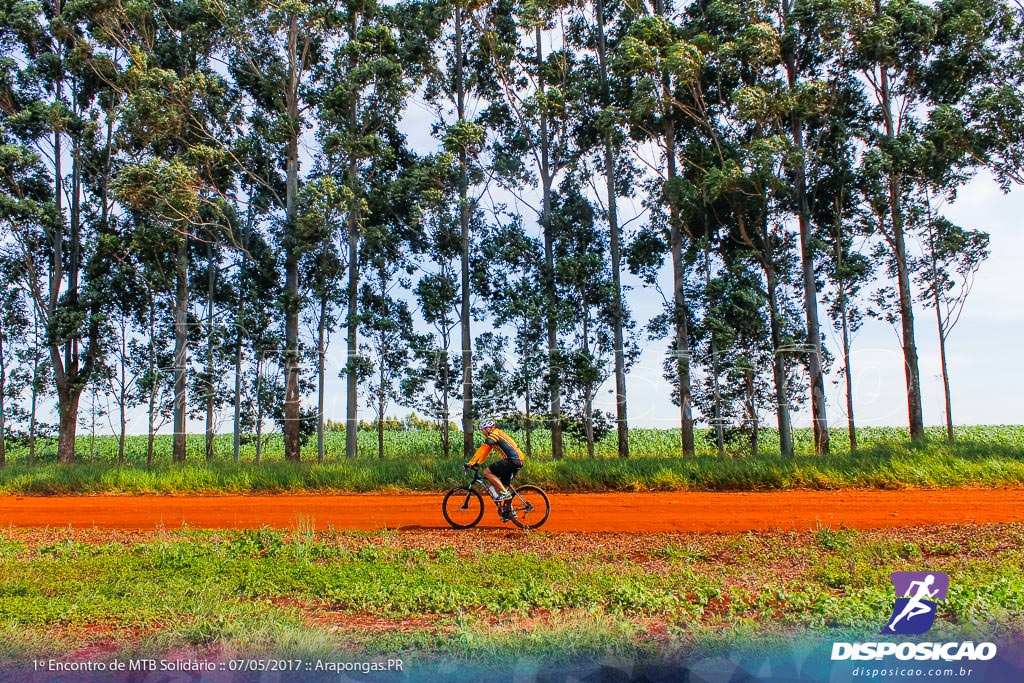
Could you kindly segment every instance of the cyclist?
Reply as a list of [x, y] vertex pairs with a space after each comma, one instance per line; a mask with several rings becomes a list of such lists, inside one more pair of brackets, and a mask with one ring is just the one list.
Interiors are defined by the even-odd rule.
[[491, 418], [485, 418], [479, 423], [479, 428], [485, 437], [484, 443], [479, 447], [470, 461], [464, 465], [467, 470], [475, 465], [482, 464], [487, 458], [493, 448], [497, 447], [502, 459], [493, 464], [483, 471], [485, 478], [490, 481], [499, 493], [497, 500], [502, 501], [511, 499], [512, 495], [506, 488], [510, 483], [513, 475], [524, 466], [525, 457], [515, 442], [503, 431], [497, 428], [495, 420]]

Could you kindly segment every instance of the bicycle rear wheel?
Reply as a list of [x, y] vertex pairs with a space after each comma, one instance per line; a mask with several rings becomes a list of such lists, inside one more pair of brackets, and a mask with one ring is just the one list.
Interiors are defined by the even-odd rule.
[[510, 502], [511, 521], [519, 527], [525, 529], [536, 529], [543, 525], [547, 520], [550, 513], [550, 504], [544, 490], [530, 484], [514, 489], [514, 495]]
[[479, 492], [467, 487], [456, 487], [448, 492], [443, 500], [442, 509], [445, 518], [452, 527], [459, 529], [471, 528], [480, 522], [484, 512], [484, 504]]

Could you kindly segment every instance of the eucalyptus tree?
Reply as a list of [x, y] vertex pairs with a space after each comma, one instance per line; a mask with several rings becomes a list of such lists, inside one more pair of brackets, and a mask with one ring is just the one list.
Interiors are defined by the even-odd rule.
[[[222, 249], [216, 242], [224, 240], [218, 238], [220, 234], [230, 234], [232, 219], [225, 215], [220, 225], [213, 227], [195, 259], [192, 290], [200, 293], [197, 299], [205, 308], [205, 319], [200, 322], [197, 331], [202, 331], [202, 343], [205, 347], [203, 366], [193, 377], [193, 402], [196, 412], [203, 416], [205, 423], [204, 451], [206, 462], [213, 462], [215, 455], [214, 445], [218, 420], [218, 411], [231, 401], [231, 392], [226, 382], [230, 363], [230, 331], [222, 322], [223, 313], [234, 297], [221, 273], [230, 266], [224, 264]], [[228, 215], [233, 207], [224, 205], [224, 213]]]
[[736, 255], [711, 278], [707, 286], [706, 310], [695, 330], [695, 337], [715, 337], [720, 343], [721, 363], [726, 380], [721, 387], [724, 418], [731, 421], [741, 433], [747, 436], [751, 455], [758, 456], [760, 446], [760, 411], [773, 407], [774, 402], [766, 378], [772, 366], [774, 353], [768, 329], [766, 284], [746, 260]]
[[[854, 11], [848, 32], [854, 51], [854, 64], [861, 72], [874, 104], [863, 167], [870, 176], [868, 203], [875, 216], [880, 248], [877, 253], [884, 258], [895, 281], [900, 335], [904, 355], [910, 435], [916, 440], [925, 438], [919, 364], [914, 323], [912, 255], [907, 248], [917, 227], [908, 218], [907, 207], [914, 204], [914, 197], [939, 178], [947, 196], [952, 196], [977, 168], [989, 163], [1005, 173], [1006, 144], [1013, 145], [1013, 124], [992, 124], [1013, 106], [1006, 92], [1020, 75], [1007, 70], [1006, 41], [1019, 33], [1018, 19], [1006, 4], [951, 0], [934, 4], [908, 0], [893, 1], [875, 0], [870, 11]], [[993, 127], [1003, 132], [996, 140], [989, 135]]]
[[[262, 427], [262, 412], [267, 404], [263, 402], [267, 397], [253, 387], [262, 387], [262, 373], [267, 353], [279, 348], [275, 334], [278, 308], [267, 303], [276, 301], [279, 290], [277, 263], [274, 249], [260, 225], [259, 217], [267, 214], [274, 199], [267, 193], [258, 191], [255, 182], [249, 186], [243, 219], [235, 210], [234, 216], [237, 223], [233, 239], [238, 245], [236, 267], [229, 276], [227, 286], [234, 298], [227, 317], [234, 333], [233, 346], [233, 460], [237, 462], [240, 458], [241, 447], [246, 433]], [[257, 398], [245, 401], [246, 395]]]
[[128, 355], [131, 374], [138, 376], [130, 402], [146, 404], [147, 425], [146, 465], [153, 464], [156, 435], [166, 422], [173, 419], [176, 398], [174, 378], [175, 305], [176, 253], [167, 248], [169, 232], [164, 222], [146, 212], [134, 212], [127, 206], [120, 220], [129, 241], [128, 256], [121, 261], [121, 267], [131, 272], [133, 285], [138, 287], [141, 301], [135, 302], [139, 309], [135, 313], [139, 317], [137, 334], [129, 341], [130, 351]]
[[99, 123], [103, 107], [98, 94], [115, 78], [118, 68], [107, 51], [98, 47], [89, 26], [90, 5], [57, 1], [45, 3], [13, 2], [0, 9], [0, 49], [21, 59], [4, 59], [0, 99], [3, 103], [4, 187], [5, 200], [0, 218], [9, 239], [4, 246], [18, 254], [23, 264], [23, 282], [46, 336], [46, 345], [58, 401], [59, 425], [58, 458], [63, 464], [74, 461], [79, 400], [103, 353], [101, 328], [107, 294], [104, 283], [113, 258], [101, 237], [107, 226], [92, 216], [106, 216], [106, 205], [93, 212], [88, 209], [106, 197], [97, 197], [94, 185], [82, 179], [104, 175], [91, 151], [104, 144]]
[[360, 318], [359, 296], [362, 267], [360, 245], [366, 225], [376, 219], [370, 212], [376, 202], [371, 199], [371, 191], [384, 185], [383, 178], [394, 176], [408, 160], [404, 139], [398, 128], [401, 112], [407, 97], [421, 77], [425, 54], [419, 37], [397, 28], [396, 23], [410, 10], [404, 5], [384, 7], [375, 2], [343, 3], [335, 16], [340, 36], [323, 66], [316, 98], [319, 115], [319, 136], [344, 200], [343, 237], [347, 251], [346, 352], [346, 456], [353, 459], [357, 453], [360, 364], [358, 353]]
[[325, 389], [325, 367], [330, 337], [338, 320], [338, 304], [342, 297], [341, 280], [346, 264], [336, 239], [341, 232], [344, 202], [334, 178], [328, 175], [309, 180], [300, 192], [299, 226], [298, 231], [304, 242], [313, 246], [303, 256], [301, 267], [301, 278], [312, 295], [302, 295], [309, 303], [307, 312], [316, 342], [315, 346], [317, 387], [317, 463], [325, 460], [324, 414]]
[[[792, 150], [787, 138], [785, 87], [778, 73], [782, 59], [779, 37], [760, 11], [751, 15], [731, 3], [720, 3], [697, 19], [692, 31], [706, 30], [695, 35], [703, 46], [701, 78], [691, 80], [692, 105], [685, 110], [698, 131], [682, 151], [689, 163], [683, 176], [698, 188], [691, 224], [704, 222], [703, 240], [709, 244], [723, 227], [726, 232], [722, 250], [725, 269], [735, 268], [734, 259], [750, 260], [763, 270], [772, 354], [772, 370], [781, 454], [793, 455], [790, 378], [794, 346], [781, 301], [788, 279], [788, 257], [791, 244], [784, 231], [785, 208], [789, 199], [787, 162]], [[709, 325], [716, 398], [721, 390], [717, 382], [719, 359], [729, 356], [723, 340], [716, 339], [716, 326]], [[710, 287], [713, 279], [705, 266], [706, 285]], [[717, 434], [722, 449], [722, 430]]]
[[[277, 251], [273, 245], [273, 230], [275, 211], [287, 193], [285, 176], [279, 167], [279, 132], [271, 107], [261, 100], [246, 100], [246, 78], [239, 78], [239, 67], [235, 66], [232, 82], [239, 100], [245, 102], [245, 117], [228, 149], [239, 167], [238, 192], [227, 200], [226, 242], [234, 249], [234, 266], [229, 272], [227, 286], [232, 300], [227, 313], [228, 323], [233, 329], [233, 409], [232, 424], [233, 440], [232, 459], [238, 462], [246, 431], [253, 431], [258, 421], [255, 413], [267, 407], [243, 400], [259, 377], [266, 354], [281, 345], [270, 346], [276, 334], [275, 320], [282, 317]], [[306, 235], [309, 228], [301, 223], [307, 219], [315, 225], [332, 226], [332, 209], [321, 201], [323, 194], [317, 191], [317, 184], [313, 182], [302, 187], [298, 231]]]
[[367, 394], [376, 416], [378, 458], [384, 459], [384, 429], [388, 405], [402, 398], [402, 381], [409, 375], [408, 364], [415, 355], [415, 347], [429, 343], [424, 335], [416, 333], [412, 311], [401, 293], [409, 289], [419, 254], [436, 254], [436, 238], [423, 222], [423, 218], [442, 206], [450, 195], [441, 189], [453, 177], [450, 154], [416, 160], [409, 151], [401, 150], [392, 173], [380, 174], [367, 197], [367, 217], [362, 242], [363, 283], [360, 294], [361, 320], [366, 339], [362, 346]]
[[[773, 195], [779, 191], [779, 167], [787, 146], [785, 141], [777, 136], [759, 137], [754, 125], [753, 137], [741, 143], [721, 166], [712, 167], [707, 176], [705, 191], [711, 201], [718, 204], [728, 227], [727, 239], [747, 255], [763, 272], [774, 390], [781, 454], [788, 457], [793, 455], [793, 438], [790, 414], [791, 352], [799, 338], [788, 324], [780, 299], [789, 280], [789, 256], [792, 245], [781, 228], [779, 218], [773, 218]], [[724, 250], [726, 268], [735, 267], [732, 262], [737, 257], [732, 248]]]
[[875, 0], [873, 15], [862, 18], [862, 23], [854, 28], [854, 38], [860, 60], [860, 66], [878, 104], [875, 118], [879, 122], [868, 138], [874, 143], [865, 158], [865, 169], [879, 180], [873, 184], [870, 203], [878, 220], [878, 232], [886, 248], [880, 253], [889, 259], [890, 270], [895, 271], [907, 391], [908, 413], [911, 439], [923, 439], [924, 431], [919, 366], [914, 323], [913, 303], [907, 247], [907, 230], [904, 208], [909, 195], [916, 155], [921, 149], [917, 143], [922, 92], [917, 85], [937, 31], [934, 10], [919, 2], [885, 3]]
[[[550, 409], [549, 414], [553, 458], [563, 458], [562, 415], [562, 353], [558, 342], [561, 307], [557, 295], [554, 252], [557, 238], [551, 222], [553, 193], [559, 179], [570, 166], [578, 152], [571, 127], [578, 80], [579, 58], [569, 47], [565, 31], [565, 5], [557, 1], [517, 5], [495, 4], [489, 25], [491, 29], [486, 49], [492, 64], [494, 89], [488, 95], [491, 104], [484, 116], [486, 122], [495, 128], [500, 138], [494, 145], [494, 165], [500, 181], [520, 202], [533, 210], [542, 229], [544, 253], [542, 277], [546, 294], [545, 321]], [[539, 205], [533, 205], [520, 189], [536, 181], [540, 184]], [[560, 48], [548, 50], [552, 43]]]
[[[32, 463], [35, 457], [38, 398], [47, 388], [47, 360], [40, 351], [49, 351], [49, 344], [40, 321], [45, 312], [39, 309], [33, 293], [33, 281], [53, 263], [41, 244], [46, 232], [39, 227], [51, 218], [53, 182], [46, 172], [43, 159], [33, 150], [32, 134], [20, 128], [16, 108], [30, 101], [30, 95], [13, 86], [20, 79], [15, 60], [0, 60], [0, 100], [3, 116], [0, 123], [0, 226], [3, 230], [0, 242], [0, 290], [4, 302], [2, 316], [4, 346], [0, 354], [3, 358], [3, 390], [3, 428], [6, 437], [9, 414], [17, 383], [10, 368], [14, 362], [32, 369], [29, 376], [30, 407], [28, 417], [28, 463]], [[4, 46], [13, 44], [8, 34], [0, 33]], [[31, 310], [31, 325], [26, 319]]]
[[408, 375], [403, 393], [422, 396], [421, 405], [425, 413], [435, 418], [441, 438], [441, 450], [447, 458], [450, 454], [451, 401], [460, 394], [453, 379], [458, 376], [450, 351], [453, 333], [459, 322], [451, 303], [457, 300], [458, 285], [454, 267], [454, 258], [457, 253], [458, 235], [449, 225], [448, 248], [449, 254], [445, 257], [435, 254], [436, 271], [426, 274], [419, 279], [415, 287], [415, 293], [422, 317], [432, 330], [430, 334], [418, 341], [415, 353], [419, 367]]
[[474, 381], [478, 389], [474, 399], [474, 418], [493, 417], [500, 420], [510, 418], [516, 414], [518, 401], [515, 387], [514, 368], [509, 367], [514, 361], [510, 338], [492, 331], [480, 333], [475, 339], [474, 360]]
[[366, 381], [367, 394], [376, 417], [378, 452], [378, 459], [385, 459], [384, 429], [389, 405], [402, 399], [402, 379], [407, 375], [407, 368], [412, 356], [411, 347], [421, 341], [420, 336], [415, 333], [412, 313], [406, 301], [395, 296], [403, 282], [384, 259], [372, 258], [372, 265], [367, 271], [360, 297], [364, 309], [363, 325], [366, 332], [362, 355], [376, 365], [375, 371]]
[[857, 139], [863, 120], [863, 104], [860, 100], [860, 90], [848, 75], [836, 74], [830, 90], [833, 98], [829, 117], [808, 120], [809, 135], [817, 152], [808, 167], [808, 183], [811, 191], [812, 222], [816, 229], [815, 239], [821, 244], [820, 273], [826, 284], [822, 296], [835, 330], [841, 337], [842, 373], [845, 385], [847, 431], [851, 453], [858, 448], [854, 402], [852, 348], [855, 337], [863, 323], [865, 313], [863, 291], [876, 277], [876, 264], [864, 248], [871, 230], [866, 224], [874, 219], [864, 208], [862, 179], [858, 174], [856, 154]]
[[954, 441], [954, 434], [947, 350], [948, 337], [960, 318], [980, 267], [989, 254], [989, 235], [983, 231], [965, 229], [934, 213], [930, 204], [925, 204], [926, 238], [925, 254], [913, 264], [924, 307], [934, 309], [939, 342], [940, 362], [945, 404], [945, 419], [948, 441]]
[[301, 239], [299, 227], [301, 168], [300, 142], [310, 124], [308, 120], [323, 63], [329, 59], [329, 44], [336, 34], [339, 6], [337, 2], [276, 2], [272, 0], [241, 0], [237, 3], [218, 5], [230, 42], [230, 67], [236, 81], [248, 97], [251, 113], [265, 119], [269, 127], [269, 142], [283, 161], [283, 194], [280, 186], [279, 169], [261, 164], [246, 171], [262, 190], [274, 198], [273, 208], [279, 213], [280, 239], [284, 260], [284, 286], [282, 294], [285, 339], [283, 348], [284, 378], [283, 430], [285, 459], [295, 461], [300, 459], [301, 437], [300, 347], [300, 264], [303, 252], [311, 247]]
[[627, 119], [628, 85], [612, 71], [612, 57], [619, 40], [627, 30], [634, 11], [630, 6], [616, 1], [596, 0], [571, 17], [569, 36], [573, 46], [583, 56], [577, 78], [580, 94], [575, 103], [575, 134], [581, 151], [576, 161], [583, 176], [600, 173], [604, 182], [603, 192], [593, 188], [595, 196], [604, 197], [602, 214], [608, 225], [608, 251], [613, 301], [610, 311], [614, 363], [617, 445], [619, 457], [628, 459], [629, 453], [626, 384], [626, 347], [624, 330], [630, 323], [622, 282], [623, 229], [619, 206], [619, 196], [631, 196], [639, 174], [627, 151], [631, 144], [626, 128]]
[[32, 465], [36, 458], [37, 437], [41, 430], [46, 431], [45, 424], [41, 423], [38, 412], [40, 401], [52, 392], [52, 384], [49, 362], [43, 352], [46, 348], [44, 334], [40, 324], [40, 315], [33, 302], [30, 302], [31, 320], [30, 331], [28, 331], [26, 341], [19, 350], [19, 361], [24, 367], [29, 368], [28, 374], [29, 380], [28, 391], [29, 395], [27, 415], [27, 464]]
[[144, 334], [129, 340], [129, 373], [137, 377], [133, 386], [134, 394], [129, 400], [132, 404], [145, 404], [147, 417], [146, 466], [151, 466], [155, 459], [155, 437], [166, 423], [173, 420], [175, 389], [173, 378], [173, 349], [164, 342], [168, 337], [173, 338], [174, 326], [173, 315], [153, 297], [153, 289], [146, 289]]
[[0, 262], [0, 468], [6, 464], [6, 445], [10, 431], [11, 417], [18, 418], [20, 397], [32, 379], [25, 368], [20, 363], [14, 364], [18, 359], [18, 348], [28, 336], [28, 330], [30, 325], [24, 293], [15, 276], [21, 263], [3, 258]]
[[[121, 267], [114, 271], [111, 283], [118, 295], [111, 308], [111, 313], [104, 326], [104, 333], [107, 337], [106, 351], [102, 364], [98, 369], [96, 379], [113, 398], [116, 408], [116, 428], [113, 423], [115, 410], [107, 413], [111, 428], [117, 437], [117, 464], [124, 464], [127, 435], [127, 412], [143, 401], [136, 388], [145, 370], [145, 365], [133, 361], [133, 357], [140, 351], [136, 342], [145, 331], [145, 322], [147, 310], [147, 292], [137, 275], [137, 264], [129, 255], [121, 260]], [[121, 248], [118, 252], [127, 253], [131, 249]]]
[[526, 233], [520, 216], [514, 215], [506, 222], [496, 216], [494, 224], [489, 226], [480, 248], [482, 259], [496, 267], [476, 273], [475, 289], [480, 293], [497, 326], [508, 325], [514, 330], [512, 350], [516, 358], [516, 365], [510, 376], [508, 390], [523, 396], [523, 422], [526, 456], [530, 457], [533, 451], [534, 417], [538, 409], [550, 404], [547, 394], [551, 386], [545, 374], [544, 342], [545, 330], [543, 326], [546, 297], [541, 273], [544, 266], [544, 256], [542, 242]]
[[419, 247], [423, 256], [420, 268], [421, 274], [413, 288], [422, 319], [431, 329], [430, 334], [413, 341], [422, 347], [414, 352], [421, 368], [409, 374], [406, 386], [424, 397], [422, 405], [425, 411], [436, 419], [441, 433], [441, 445], [446, 457], [450, 451], [451, 398], [462, 393], [455, 380], [450, 349], [455, 328], [460, 326], [460, 317], [456, 310], [460, 285], [456, 264], [460, 258], [462, 234], [460, 216], [447, 199], [454, 193], [450, 190], [456, 186], [449, 181], [460, 175], [459, 164], [450, 152], [421, 160], [419, 170], [428, 178], [435, 178], [438, 189], [424, 189], [425, 204], [418, 213], [418, 224], [422, 241]]
[[829, 16], [846, 11], [843, 3], [782, 0], [771, 25], [778, 35], [786, 88], [782, 95], [788, 99], [785, 115], [793, 152], [786, 159], [792, 182], [792, 200], [798, 223], [803, 280], [804, 308], [807, 332], [807, 352], [806, 359], [811, 389], [811, 406], [815, 454], [826, 455], [829, 451], [829, 439], [823, 365], [812, 218], [811, 197], [812, 189], [808, 187], [808, 165], [816, 150], [808, 148], [808, 132], [806, 122], [808, 118], [835, 115], [827, 110], [830, 100], [825, 94], [829, 86], [826, 65], [833, 60], [832, 49], [842, 32], [828, 26]]
[[607, 257], [609, 237], [597, 222], [595, 207], [579, 192], [580, 178], [569, 175], [554, 198], [552, 218], [560, 238], [556, 244], [555, 263], [559, 296], [565, 301], [568, 320], [567, 331], [575, 341], [575, 348], [567, 349], [565, 368], [566, 394], [571, 412], [579, 416], [588, 457], [593, 457], [595, 450], [595, 414], [594, 401], [596, 393], [609, 375], [609, 363], [620, 350], [625, 364], [634, 360], [638, 353], [635, 343], [616, 350], [614, 329], [617, 319], [617, 299]]
[[488, 76], [492, 71], [481, 51], [486, 32], [488, 4], [463, 0], [451, 0], [437, 3], [419, 3], [424, 10], [421, 22], [423, 35], [431, 41], [433, 57], [426, 68], [423, 97], [434, 112], [433, 130], [447, 152], [457, 157], [458, 173], [452, 180], [457, 187], [460, 233], [459, 278], [459, 309], [461, 353], [463, 454], [469, 460], [474, 449], [473, 432], [473, 388], [474, 384], [473, 365], [471, 258], [473, 217], [479, 211], [480, 199], [487, 186], [483, 158], [486, 146], [486, 130], [478, 120], [477, 112], [482, 104], [481, 91], [487, 89]]
[[653, 142], [662, 155], [661, 166], [647, 202], [653, 210], [649, 229], [642, 240], [631, 248], [631, 257], [641, 270], [648, 270], [661, 260], [652, 253], [642, 255], [641, 250], [667, 250], [671, 256], [672, 294], [668, 301], [669, 315], [667, 320], [658, 319], [654, 329], [672, 328], [670, 350], [675, 377], [673, 394], [680, 411], [681, 454], [690, 457], [695, 451], [689, 326], [692, 315], [686, 296], [686, 257], [684, 253], [684, 239], [695, 236], [683, 216], [683, 202], [693, 198], [692, 186], [680, 179], [678, 141], [696, 126], [689, 118], [694, 104], [694, 85], [700, 82], [705, 57], [700, 47], [686, 39], [683, 26], [673, 22], [670, 7], [662, 0], [655, 0], [653, 13], [635, 19], [617, 45], [613, 59], [614, 69], [630, 85], [629, 120], [632, 135]]
[[174, 365], [174, 427], [173, 460], [180, 462], [186, 459], [186, 431], [190, 334], [194, 326], [190, 316], [190, 271], [198, 245], [218, 240], [224, 207], [222, 199], [234, 183], [232, 161], [222, 147], [209, 141], [232, 139], [234, 108], [225, 80], [212, 66], [218, 39], [219, 18], [211, 7], [186, 0], [179, 2], [151, 2], [112, 8], [103, 29], [109, 42], [132, 56], [121, 80], [124, 102], [116, 137], [118, 141], [118, 173], [111, 185], [112, 193], [135, 220], [148, 222], [155, 230], [149, 234], [151, 251], [173, 253]]
[[[1019, 7], [1003, 2], [979, 2], [972, 0], [948, 0], [937, 4], [937, 33], [923, 78], [930, 106], [922, 131], [925, 154], [916, 168], [917, 211], [913, 220], [920, 242], [924, 243], [923, 255], [911, 261], [926, 307], [935, 309], [944, 393], [947, 440], [954, 440], [947, 348], [948, 337], [958, 321], [978, 270], [989, 254], [989, 236], [983, 231], [961, 228], [938, 213], [941, 203], [954, 201], [960, 188], [982, 167], [990, 168], [1004, 188], [1012, 181], [1020, 181], [1020, 174], [1006, 162], [1013, 157], [1023, 124], [1015, 115], [1024, 103], [1024, 80], [1020, 72], [1024, 19]], [[991, 126], [1002, 131], [995, 139], [987, 128]]]

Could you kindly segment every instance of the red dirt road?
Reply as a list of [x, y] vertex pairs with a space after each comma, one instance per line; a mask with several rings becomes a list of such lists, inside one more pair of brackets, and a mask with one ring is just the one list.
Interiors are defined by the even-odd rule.
[[[945, 489], [889, 491], [864, 490], [820, 491], [551, 494], [552, 512], [544, 531], [585, 532], [732, 532], [775, 529], [804, 530], [821, 527], [878, 528], [973, 523], [1024, 522], [1024, 489]], [[448, 528], [440, 512], [441, 494], [395, 495], [371, 494], [349, 495], [301, 495], [209, 496], [78, 496], [62, 497], [0, 496], [0, 526], [35, 527], [88, 527], [151, 530], [157, 527], [176, 528], [185, 523], [194, 528], [221, 528], [296, 527], [299, 523], [353, 530]], [[481, 527], [504, 528], [489, 504]]]

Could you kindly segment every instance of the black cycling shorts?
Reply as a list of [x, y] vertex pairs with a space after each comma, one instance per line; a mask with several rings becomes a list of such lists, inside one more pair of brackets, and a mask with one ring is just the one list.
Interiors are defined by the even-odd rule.
[[522, 462], [513, 461], [508, 459], [502, 459], [490, 465], [489, 469], [492, 474], [498, 477], [505, 486], [509, 485], [514, 474], [520, 470], [523, 466]]

